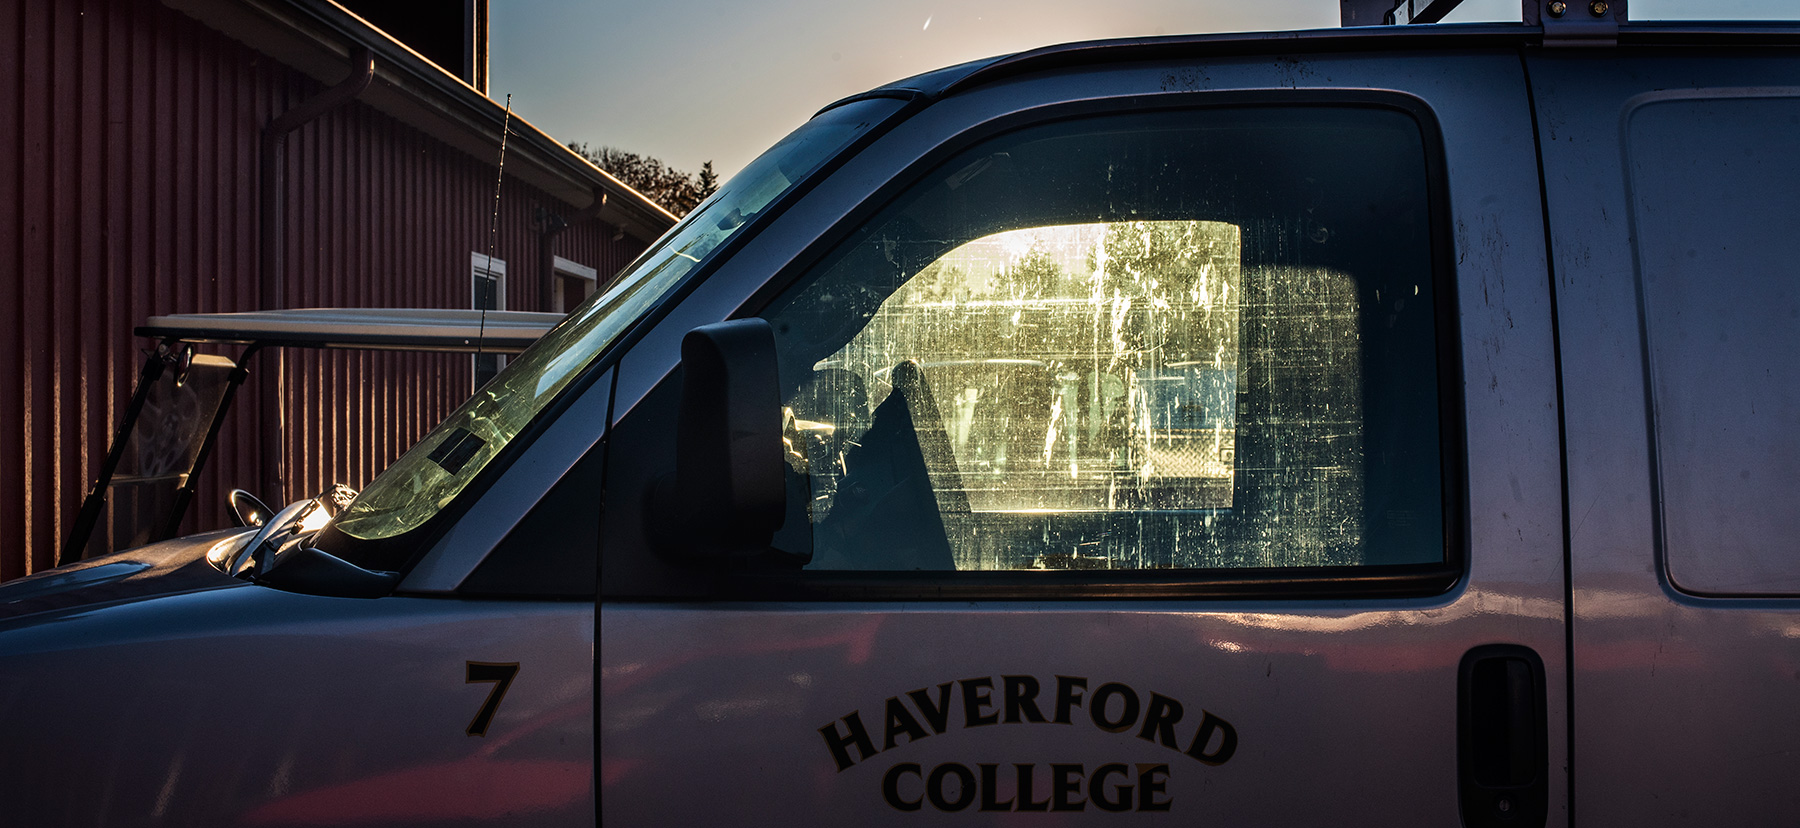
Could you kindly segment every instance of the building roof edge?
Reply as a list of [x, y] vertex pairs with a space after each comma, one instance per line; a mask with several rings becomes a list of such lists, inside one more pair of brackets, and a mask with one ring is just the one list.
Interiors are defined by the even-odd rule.
[[678, 220], [671, 212], [603, 170], [514, 113], [508, 120], [506, 107], [331, 0], [161, 0], [164, 4], [322, 83], [333, 84], [344, 78], [353, 48], [366, 45], [376, 56], [376, 80], [358, 100], [488, 164], [496, 164], [503, 127], [508, 133], [506, 172], [578, 210], [591, 206], [601, 194], [606, 197], [597, 217], [648, 243], [656, 239]]

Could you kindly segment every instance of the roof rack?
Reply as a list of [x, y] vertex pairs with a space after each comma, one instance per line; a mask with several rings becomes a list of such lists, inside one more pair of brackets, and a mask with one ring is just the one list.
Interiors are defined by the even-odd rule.
[[[1545, 27], [1547, 35], [1553, 30], [1565, 32], [1572, 37], [1605, 38], [1608, 32], [1616, 36], [1616, 26], [1626, 22], [1627, 0], [1522, 0], [1522, 22], [1527, 25]], [[1426, 24], [1439, 22], [1460, 4], [1463, 0], [1340, 0], [1341, 26], [1346, 27], [1390, 25]]]
[[1461, 0], [1340, 0], [1341, 22], [1342, 27], [1436, 23], [1462, 2]]

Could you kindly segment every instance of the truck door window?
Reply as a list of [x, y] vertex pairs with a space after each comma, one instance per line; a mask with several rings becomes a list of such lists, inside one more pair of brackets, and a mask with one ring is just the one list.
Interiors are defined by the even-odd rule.
[[1420, 128], [1407, 114], [1383, 108], [1219, 109], [1091, 118], [1022, 130], [962, 152], [863, 227], [767, 310], [781, 346], [788, 458], [804, 507], [776, 543], [810, 556], [813, 570], [1115, 570], [1324, 567], [1435, 563], [1445, 560], [1435, 308], [1425, 157]]

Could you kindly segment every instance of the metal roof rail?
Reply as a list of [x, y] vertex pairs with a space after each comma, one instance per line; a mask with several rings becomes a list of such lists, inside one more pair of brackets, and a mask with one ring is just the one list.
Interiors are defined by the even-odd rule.
[[1549, 47], [1574, 47], [1613, 46], [1617, 44], [1619, 29], [1627, 20], [1627, 0], [1524, 0], [1524, 21], [1528, 25], [1541, 25], [1544, 32], [1544, 46]]
[[[1540, 27], [1544, 34], [1544, 45], [1551, 47], [1616, 46], [1620, 25], [1627, 21], [1627, 0], [1522, 0], [1522, 22], [1527, 26]], [[1341, 26], [1347, 27], [1438, 23], [1460, 4], [1463, 0], [1340, 0]]]
[[[1342, 27], [1385, 25], [1426, 24], [1438, 22], [1460, 4], [1463, 0], [1340, 0], [1341, 22]], [[1526, 6], [1534, 5], [1532, 0], [1526, 0]]]

